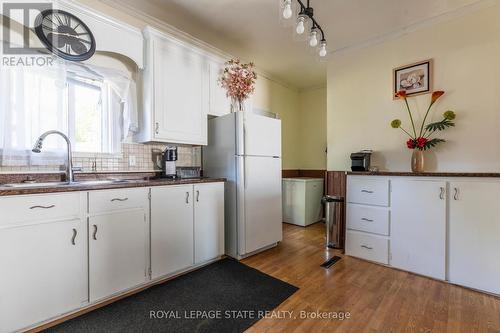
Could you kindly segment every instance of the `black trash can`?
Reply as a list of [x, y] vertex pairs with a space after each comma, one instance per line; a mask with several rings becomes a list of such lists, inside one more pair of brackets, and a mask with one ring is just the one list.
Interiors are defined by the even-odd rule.
[[337, 222], [337, 215], [341, 211], [341, 207], [344, 201], [344, 197], [334, 196], [327, 196], [329, 195], [323, 197], [322, 202], [325, 207], [325, 214], [326, 236], [326, 247], [331, 248], [335, 248], [339, 246], [340, 238], [340, 233], [339, 226]]

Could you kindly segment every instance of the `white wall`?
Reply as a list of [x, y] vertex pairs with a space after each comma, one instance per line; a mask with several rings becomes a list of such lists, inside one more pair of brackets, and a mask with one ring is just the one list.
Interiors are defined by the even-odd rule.
[[[428, 166], [426, 171], [500, 172], [500, 69], [500, 5], [489, 9], [467, 14], [461, 17], [413, 32], [398, 38], [359, 50], [333, 55], [329, 61], [328, 76], [328, 170], [346, 170], [350, 168], [349, 154], [364, 148], [370, 148], [376, 151], [372, 164], [389, 171], [409, 171], [411, 151], [405, 147], [406, 137], [398, 130], [392, 129], [389, 124], [392, 119], [400, 118], [408, 128], [408, 116], [401, 101], [392, 101], [392, 68], [430, 58], [435, 60], [434, 85], [435, 90], [446, 90], [446, 94], [435, 106], [433, 113], [434, 119], [438, 119], [445, 110], [451, 109], [457, 112], [456, 127], [442, 133], [441, 137], [448, 141], [434, 151], [427, 154]], [[422, 117], [430, 99], [429, 95], [410, 98], [410, 104]]]

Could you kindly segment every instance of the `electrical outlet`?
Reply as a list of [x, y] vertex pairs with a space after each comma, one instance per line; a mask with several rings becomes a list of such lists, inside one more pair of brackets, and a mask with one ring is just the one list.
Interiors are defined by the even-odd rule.
[[136, 166], [137, 161], [136, 160], [136, 156], [129, 156], [129, 166]]

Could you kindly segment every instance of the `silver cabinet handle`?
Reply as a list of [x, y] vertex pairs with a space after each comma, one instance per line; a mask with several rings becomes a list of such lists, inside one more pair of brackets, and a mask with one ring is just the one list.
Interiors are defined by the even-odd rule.
[[128, 200], [128, 198], [115, 198], [111, 200], [111, 202], [120, 201], [118, 202], [123, 202]]
[[374, 220], [365, 218], [361, 218], [362, 221], [370, 222], [374, 222]]
[[155, 133], [158, 134], [159, 134], [159, 124], [157, 121], [155, 124]]
[[439, 197], [442, 201], [444, 199], [445, 193], [445, 189], [444, 187], [440, 187], [440, 193]]
[[36, 209], [50, 209], [55, 207], [55, 205], [46, 206], [42, 206], [39, 205], [35, 206], [30, 207], [31, 210]]
[[200, 193], [198, 189], [196, 192], [196, 201], [199, 202], [199, 199]]
[[455, 187], [454, 190], [454, 200], [458, 200], [459, 198], [459, 189]]
[[368, 193], [371, 194], [375, 192], [368, 190], [361, 190], [361, 192], [366, 193]]
[[97, 225], [93, 225], [94, 230], [93, 235], [94, 236], [92, 236], [94, 240], [97, 240], [97, 235], [98, 229]]
[[361, 245], [361, 247], [366, 249], [371, 250], [374, 248], [370, 247], [369, 247], [365, 245]]
[[190, 194], [189, 192], [186, 192], [186, 204], [189, 204], [189, 200]]
[[74, 227], [72, 230], [73, 230], [73, 235], [71, 241], [72, 245], [76, 245], [76, 242], [75, 242], [77, 235], [77, 231]]

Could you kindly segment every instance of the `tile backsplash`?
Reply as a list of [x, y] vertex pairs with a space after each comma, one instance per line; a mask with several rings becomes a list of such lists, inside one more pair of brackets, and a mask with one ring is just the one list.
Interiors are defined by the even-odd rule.
[[[157, 157], [161, 159], [159, 155], [165, 148], [167, 144], [145, 144], [123, 143], [121, 154], [117, 155], [93, 154], [86, 153], [82, 155], [75, 151], [73, 158], [73, 166], [82, 168], [82, 172], [90, 172], [94, 171], [98, 172], [125, 171], [136, 172], [160, 170], [155, 162]], [[177, 165], [181, 167], [201, 166], [201, 147], [193, 146], [178, 146], [178, 158]], [[32, 166], [12, 167], [0, 166], [0, 172], [6, 173], [29, 172], [53, 172], [62, 170], [62, 166]], [[95, 171], [92, 167], [95, 162]]]

